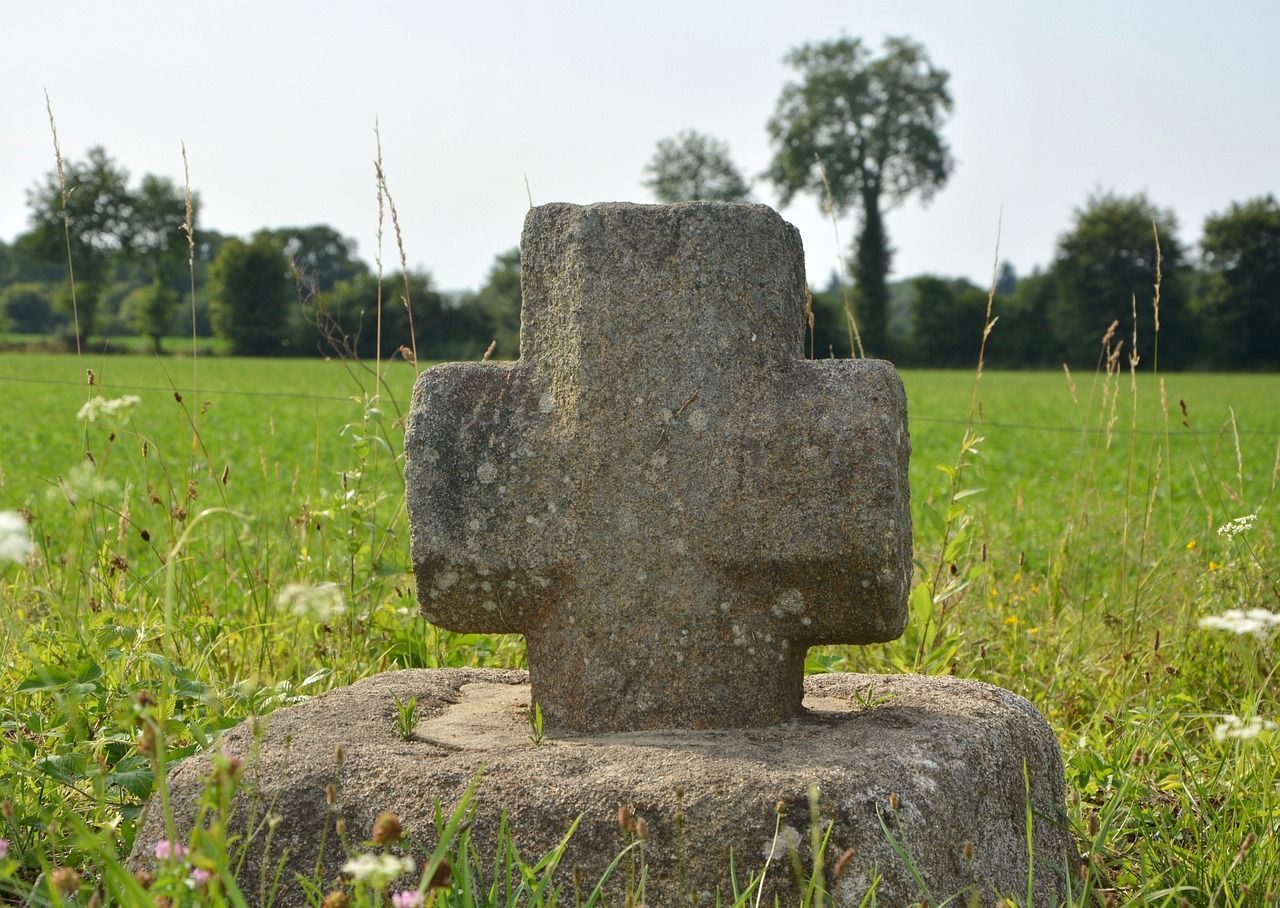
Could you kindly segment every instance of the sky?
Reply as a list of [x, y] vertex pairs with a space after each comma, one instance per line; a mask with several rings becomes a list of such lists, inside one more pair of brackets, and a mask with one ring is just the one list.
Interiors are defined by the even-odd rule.
[[[221, 0], [209, 3], [0, 0], [0, 238], [9, 241], [28, 227], [26, 190], [54, 165], [45, 94], [51, 99], [64, 157], [78, 159], [99, 144], [136, 178], [151, 172], [181, 181], [184, 142], [205, 228], [247, 236], [258, 228], [327, 223], [356, 240], [360, 256], [371, 262], [377, 251], [374, 124], [379, 123], [385, 174], [399, 214], [407, 260], [449, 291], [481, 286], [497, 254], [515, 246], [529, 202], [653, 201], [643, 174], [658, 140], [692, 128], [727, 142], [735, 163], [756, 178], [772, 157], [766, 127], [783, 86], [795, 76], [783, 59], [794, 46], [849, 35], [878, 47], [887, 35], [907, 35], [924, 44], [934, 64], [949, 72], [954, 109], [943, 131], [957, 163], [950, 180], [926, 207], [913, 197], [887, 213], [895, 279], [928, 272], [989, 283], [996, 252], [1023, 274], [1047, 264], [1076, 211], [1094, 192], [1142, 193], [1176, 214], [1184, 243], [1197, 244], [1204, 218], [1234, 202], [1280, 190], [1280, 4], [1272, 2], [997, 2], [985, 0], [794, 2], [665, 0], [448, 3], [315, 0]], [[824, 287], [857, 229], [853, 215], [838, 223], [841, 246], [814, 196], [801, 195], [779, 211], [802, 231], [811, 283]], [[754, 199], [778, 207], [774, 187], [757, 178]], [[381, 257], [389, 269], [400, 260], [388, 226]]]

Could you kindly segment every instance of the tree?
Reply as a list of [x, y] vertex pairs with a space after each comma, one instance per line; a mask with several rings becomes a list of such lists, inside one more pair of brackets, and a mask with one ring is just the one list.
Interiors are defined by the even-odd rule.
[[492, 340], [496, 342], [494, 356], [501, 358], [516, 358], [519, 353], [519, 342], [522, 295], [521, 290], [520, 255], [518, 247], [498, 255], [490, 271], [485, 284], [471, 301], [483, 316]]
[[1216, 366], [1273, 369], [1280, 368], [1280, 206], [1273, 195], [1233, 204], [1226, 212], [1208, 217], [1205, 222], [1202, 244], [1208, 274], [1201, 302], [1207, 330], [1217, 355]]
[[[412, 323], [404, 303], [405, 277], [399, 272], [383, 277], [382, 294], [382, 334], [381, 353], [384, 359], [394, 357], [401, 348], [416, 351], [420, 359], [443, 359], [458, 360], [479, 358], [489, 343], [488, 327], [478, 307], [465, 300], [450, 297], [436, 290], [430, 275], [419, 270], [408, 273], [408, 288], [412, 311]], [[363, 274], [315, 297], [309, 312], [313, 324], [312, 337], [326, 353], [372, 359], [378, 353], [377, 334], [378, 278], [371, 274]]]
[[[129, 247], [133, 200], [128, 190], [128, 172], [116, 164], [101, 147], [93, 147], [84, 162], [68, 161], [64, 163], [62, 181], [56, 171], [46, 174], [37, 185], [28, 190], [27, 199], [32, 229], [27, 236], [26, 251], [43, 261], [66, 264], [68, 257], [68, 243], [75, 280], [74, 307], [81, 335], [87, 336], [93, 332], [96, 309], [113, 257]], [[69, 291], [61, 297], [70, 312], [71, 295]]]
[[298, 269], [305, 287], [318, 293], [329, 291], [342, 281], [349, 281], [369, 273], [368, 265], [356, 257], [356, 241], [343, 235], [328, 225], [319, 224], [306, 227], [288, 227], [261, 231], [279, 243], [287, 256]]
[[1048, 317], [1060, 354], [1077, 363], [1088, 363], [1096, 354], [1099, 342], [1113, 321], [1119, 321], [1118, 336], [1131, 345], [1135, 302], [1137, 311], [1138, 352], [1142, 361], [1154, 364], [1156, 337], [1153, 302], [1157, 268], [1155, 231], [1158, 231], [1162, 262], [1159, 348], [1162, 361], [1166, 366], [1184, 357], [1191, 334], [1186, 318], [1184, 251], [1178, 239], [1176, 221], [1172, 212], [1157, 208], [1143, 193], [1128, 197], [1107, 193], [1092, 195], [1083, 208], [1076, 211], [1073, 228], [1059, 240], [1051, 275], [1056, 288]]
[[[162, 339], [173, 320], [174, 311], [179, 295], [172, 285], [186, 269], [189, 250], [188, 239], [184, 229], [186, 213], [185, 193], [169, 179], [148, 174], [144, 176], [138, 190], [133, 196], [130, 224], [129, 258], [142, 268], [150, 280], [149, 285], [139, 289], [144, 296], [132, 309], [134, 327], [151, 338], [156, 352], [160, 352]], [[199, 208], [198, 198], [192, 198], [192, 227], [193, 231]]]
[[1059, 367], [1062, 360], [1059, 350], [1053, 342], [1048, 320], [1055, 294], [1055, 286], [1051, 275], [1037, 268], [1029, 275], [1018, 279], [1012, 294], [1004, 296], [999, 289], [1001, 281], [997, 279], [997, 298], [994, 302], [993, 316], [998, 318], [998, 323], [989, 338], [986, 352], [987, 362], [998, 367]]
[[812, 338], [807, 330], [804, 343], [806, 353], [812, 352], [813, 358], [822, 359], [830, 357], [847, 358], [851, 356], [850, 349], [851, 341], [847, 319], [844, 310], [844, 291], [834, 279], [825, 290], [811, 292], [814, 321]]
[[119, 306], [119, 322], [127, 330], [149, 337], [152, 341], [155, 352], [162, 352], [162, 340], [174, 324], [175, 306], [179, 296], [174, 289], [159, 280], [154, 280], [149, 283], [137, 285], [124, 296]]
[[288, 309], [293, 293], [287, 262], [278, 242], [268, 235], [259, 234], [249, 244], [234, 238], [223, 244], [212, 267], [213, 292], [212, 311], [215, 334], [231, 341], [232, 352], [241, 355], [265, 355], [282, 353], [286, 344], [288, 327]]
[[994, 286], [996, 296], [1011, 297], [1016, 291], [1019, 281], [1016, 270], [1011, 263], [1006, 260], [1000, 262]]
[[855, 209], [862, 215], [853, 270], [863, 346], [874, 352], [886, 351], [889, 294], [886, 282], [892, 256], [883, 222], [882, 205], [897, 203], [914, 193], [927, 202], [949, 177], [954, 163], [939, 130], [952, 105], [947, 72], [933, 66], [922, 46], [904, 37], [887, 38], [881, 56], [874, 58], [861, 40], [850, 38], [805, 45], [792, 51], [785, 60], [801, 77], [785, 86], [767, 128], [776, 150], [765, 176], [778, 187], [785, 207], [799, 191], [811, 192], [828, 202], [837, 216]]
[[58, 327], [58, 320], [54, 311], [50, 286], [37, 283], [25, 282], [11, 284], [0, 291], [0, 318], [7, 323], [8, 330], [22, 334], [41, 334], [50, 332]]
[[646, 167], [645, 185], [652, 190], [658, 201], [665, 203], [699, 200], [742, 202], [747, 199], [750, 188], [730, 158], [727, 144], [710, 136], [686, 129], [675, 137], [659, 140], [653, 157]]
[[965, 366], [976, 364], [984, 323], [988, 294], [963, 279], [949, 280], [933, 276], [920, 276], [912, 282], [916, 294], [912, 309], [912, 352], [920, 365], [935, 368]]

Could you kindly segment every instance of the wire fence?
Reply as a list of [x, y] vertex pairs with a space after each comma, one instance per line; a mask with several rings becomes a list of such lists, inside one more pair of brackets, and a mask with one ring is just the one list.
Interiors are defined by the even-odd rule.
[[[1128, 435], [1177, 438], [1218, 437], [1228, 434], [1253, 437], [1266, 436], [1280, 438], [1280, 432], [1239, 428], [1233, 434], [1228, 426], [1215, 430], [1192, 429], [1182, 425], [1167, 432], [1163, 429], [1135, 429], [1119, 426], [1070, 426], [1037, 424], [981, 419], [975, 419], [974, 424], [985, 429], [993, 428], [1063, 434], [1108, 434], [1114, 436]], [[354, 395], [321, 395], [298, 392], [218, 388], [202, 386], [195, 390], [187, 387], [122, 384], [96, 379], [92, 387], [117, 391], [138, 391], [188, 395], [198, 392], [202, 397], [217, 396], [273, 398], [350, 403], [359, 399]], [[0, 375], [0, 383], [53, 386], [87, 387], [84, 381], [45, 379]], [[968, 419], [910, 414], [908, 422], [963, 426], [970, 424]]]

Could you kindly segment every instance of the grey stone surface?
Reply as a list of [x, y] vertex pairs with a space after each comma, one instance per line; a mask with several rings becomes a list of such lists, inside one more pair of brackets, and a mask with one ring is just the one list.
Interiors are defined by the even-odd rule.
[[522, 237], [522, 357], [514, 364], [447, 364], [425, 371], [417, 383], [406, 438], [406, 478], [413, 560], [423, 612], [437, 625], [465, 631], [525, 634], [534, 695], [552, 729], [590, 731], [766, 725], [795, 716], [800, 707], [805, 649], [818, 643], [865, 643], [895, 639], [904, 627], [911, 566], [906, 400], [899, 377], [886, 361], [803, 360], [804, 265], [799, 233], [766, 206], [708, 203], [653, 206], [622, 204], [546, 205], [529, 211]]
[[[380, 675], [271, 715], [259, 740], [247, 722], [224, 735], [220, 747], [247, 762], [236, 823], [274, 811], [282, 817], [266, 854], [264, 830], [248, 846], [240, 878], [254, 903], [264, 860], [272, 867], [287, 850], [280, 906], [305, 904], [294, 873], [311, 876], [325, 828], [329, 829], [323, 875], [332, 883], [343, 859], [334, 846], [333, 823], [341, 815], [353, 840], [367, 837], [374, 818], [382, 809], [397, 812], [411, 836], [410, 851], [420, 860], [435, 845], [434, 805], [450, 811], [483, 767], [472, 834], [487, 864], [503, 810], [524, 858], [532, 863], [555, 846], [577, 816], [582, 818], [556, 879], [568, 887], [575, 867], [593, 883], [625, 843], [616, 821], [619, 805], [632, 804], [650, 829], [644, 857], [648, 872], [647, 905], [713, 904], [714, 892], [727, 895], [730, 852], [740, 878], [761, 871], [773, 838], [779, 801], [784, 839], [798, 834], [800, 859], [810, 866], [808, 787], [818, 784], [821, 819], [834, 823], [824, 864], [828, 882], [842, 853], [855, 849], [838, 880], [829, 884], [841, 906], [857, 905], [878, 876], [878, 905], [906, 906], [924, 895], [882, 828], [881, 821], [911, 857], [931, 896], [939, 901], [975, 887], [985, 906], [1008, 894], [1024, 903], [1028, 867], [1024, 765], [1030, 780], [1036, 906], [1063, 902], [1075, 856], [1063, 823], [1063, 775], [1056, 739], [1037, 712], [1025, 700], [987, 685], [953, 679], [904, 676], [831, 675], [806, 678], [805, 712], [788, 722], [750, 730], [641, 732], [553, 738], [538, 746], [529, 741], [529, 689], [522, 672], [413, 670]], [[211, 765], [207, 754], [181, 763], [171, 774], [172, 803], [183, 835], [190, 827]], [[798, 904], [787, 858], [775, 854], [762, 904]], [[141, 826], [132, 864], [142, 866], [166, 832], [154, 805]], [[416, 697], [423, 719], [408, 742], [394, 732], [395, 700]], [[611, 904], [620, 904], [621, 870], [608, 889]], [[324, 787], [336, 780], [336, 805], [326, 808]], [[333, 759], [339, 744], [346, 755], [340, 770]]]
[[[815, 643], [888, 641], [902, 632], [911, 566], [905, 396], [893, 367], [884, 362], [803, 360], [803, 261], [797, 232], [766, 207], [696, 203], [672, 206], [546, 206], [530, 211], [522, 244], [524, 309], [521, 359], [515, 364], [451, 364], [430, 369], [419, 378], [406, 437], [406, 481], [419, 600], [431, 621], [459, 630], [525, 633], [532, 673], [412, 670], [379, 676], [271, 715], [261, 736], [248, 722], [226, 733], [219, 746], [247, 763], [234, 824], [250, 840], [239, 876], [250, 891], [284, 860], [282, 906], [305, 903], [297, 875], [334, 877], [343, 860], [332, 833], [339, 818], [357, 842], [384, 809], [400, 815], [419, 859], [434, 846], [436, 805], [450, 812], [483, 768], [471, 833], [488, 865], [503, 812], [522, 855], [535, 862], [580, 818], [560, 873], [565, 884], [576, 867], [591, 886], [627, 842], [616, 824], [620, 805], [632, 805], [649, 830], [643, 853], [649, 905], [709, 905], [731, 901], [730, 863], [742, 880], [764, 867], [774, 841], [792, 843], [809, 866], [809, 786], [818, 786], [820, 822], [833, 824], [823, 866], [837, 905], [860, 905], [873, 887], [880, 906], [902, 906], [923, 899], [1025, 897], [1030, 871], [1037, 906], [1064, 900], [1075, 856], [1064, 824], [1062, 764], [1054, 736], [1030, 704], [1003, 690], [948, 678], [846, 675], [803, 678], [804, 649]], [[169, 779], [176, 822], [185, 833], [195, 821], [212, 760], [207, 754], [179, 764]], [[787, 855], [774, 853], [762, 903], [799, 902]], [[154, 804], [142, 825], [131, 861], [144, 865], [166, 826]], [[408, 741], [394, 731], [397, 700], [416, 699], [423, 718]], [[544, 744], [530, 742], [528, 712], [536, 700], [552, 733]], [[620, 904], [626, 873], [611, 879], [608, 904]]]

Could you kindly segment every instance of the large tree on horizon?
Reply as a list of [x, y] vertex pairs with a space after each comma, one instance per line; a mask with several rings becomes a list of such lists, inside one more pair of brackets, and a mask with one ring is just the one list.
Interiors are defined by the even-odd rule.
[[776, 150], [765, 176], [779, 189], [784, 207], [800, 192], [811, 192], [838, 217], [856, 209], [861, 219], [852, 269], [863, 345], [870, 353], [887, 353], [890, 248], [883, 220], [883, 206], [896, 204], [914, 193], [926, 201], [946, 182], [954, 162], [940, 131], [945, 116], [952, 108], [947, 72], [934, 66], [922, 46], [906, 37], [888, 37], [878, 57], [859, 39], [846, 37], [831, 41], [807, 44], [792, 51], [784, 61], [798, 73], [799, 80], [785, 85], [767, 129]]

